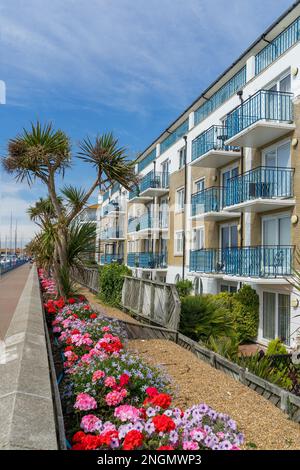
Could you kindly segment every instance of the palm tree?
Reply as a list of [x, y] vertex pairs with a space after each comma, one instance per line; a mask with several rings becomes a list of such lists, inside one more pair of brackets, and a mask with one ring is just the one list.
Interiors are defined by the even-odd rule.
[[[60, 269], [64, 268], [67, 276], [69, 267], [68, 258], [68, 246], [69, 228], [74, 219], [87, 203], [96, 188], [105, 189], [116, 181], [128, 190], [137, 180], [134, 171], [134, 162], [128, 160], [125, 149], [118, 146], [118, 140], [110, 133], [97, 136], [93, 144], [89, 137], [79, 144], [80, 150], [78, 157], [95, 169], [95, 176], [94, 180], [88, 189], [76, 188], [71, 185], [63, 188], [62, 193], [66, 203], [62, 203], [61, 197], [56, 188], [56, 175], [64, 176], [66, 169], [71, 168], [71, 150], [69, 138], [62, 130], [54, 130], [51, 123], [43, 126], [39, 122], [32, 124], [30, 130], [23, 129], [23, 133], [8, 142], [8, 154], [3, 160], [4, 169], [15, 177], [17, 181], [27, 181], [30, 187], [38, 179], [46, 185], [50, 202], [51, 202], [55, 221], [55, 236], [54, 249], [59, 259]], [[40, 223], [42, 222], [40, 215], [33, 212], [32, 216]], [[57, 277], [58, 290], [64, 295], [63, 288], [60, 284], [60, 280]]]

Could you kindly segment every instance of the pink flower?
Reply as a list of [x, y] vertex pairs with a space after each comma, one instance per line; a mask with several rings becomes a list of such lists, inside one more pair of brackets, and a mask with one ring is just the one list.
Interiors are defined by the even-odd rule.
[[183, 450], [198, 450], [199, 448], [199, 446], [197, 442], [191, 441], [187, 441], [183, 442]]
[[92, 382], [95, 382], [99, 380], [105, 376], [105, 375], [104, 371], [100, 370], [96, 370], [93, 374], [92, 378]]
[[87, 433], [91, 433], [97, 431], [101, 431], [102, 426], [102, 422], [97, 416], [91, 414], [83, 416], [80, 427]]
[[97, 403], [95, 399], [88, 394], [86, 393], [81, 393], [76, 397], [76, 401], [74, 407], [75, 408], [81, 410], [87, 410], [96, 409], [97, 407]]
[[106, 387], [115, 388], [117, 384], [116, 385], [116, 381], [114, 377], [110, 376], [105, 379], [104, 383]]
[[111, 392], [110, 392], [106, 395], [105, 400], [108, 406], [116, 406], [122, 402], [124, 397], [124, 395], [125, 397], [127, 393], [125, 389], [125, 395], [124, 394], [124, 393], [115, 390]]
[[128, 421], [126, 420], [134, 422], [138, 420], [140, 416], [140, 410], [137, 408], [133, 406], [124, 404], [126, 405], [121, 405], [115, 409], [114, 416], [116, 417], [123, 422]]
[[106, 332], [110, 331], [110, 327], [108, 326], [104, 326], [103, 328], [102, 326], [102, 331], [105, 332]]

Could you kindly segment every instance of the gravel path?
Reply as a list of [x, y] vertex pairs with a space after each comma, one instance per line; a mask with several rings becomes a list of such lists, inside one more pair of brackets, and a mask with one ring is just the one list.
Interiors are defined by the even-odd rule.
[[[190, 352], [170, 341], [164, 340], [131, 340], [128, 344], [129, 349], [136, 352], [147, 362], [152, 365], [161, 365], [173, 379], [175, 395], [174, 404], [185, 408], [197, 403], [204, 402], [217, 410], [228, 414], [237, 421], [239, 428], [245, 435], [245, 448], [255, 448], [263, 450], [300, 450], [300, 425], [289, 420], [283, 412], [254, 391], [235, 380], [221, 371], [215, 369], [208, 364], [198, 359]], [[97, 298], [86, 290], [82, 290], [84, 294], [92, 304], [101, 307], [101, 311], [108, 316], [122, 320], [139, 323], [130, 316], [120, 310], [102, 305]]]

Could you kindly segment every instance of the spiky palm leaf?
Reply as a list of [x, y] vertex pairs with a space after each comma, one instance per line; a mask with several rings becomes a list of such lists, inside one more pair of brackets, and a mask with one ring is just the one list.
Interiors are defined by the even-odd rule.
[[114, 137], [112, 133], [106, 133], [100, 136], [97, 136], [94, 144], [89, 137], [82, 141], [79, 146], [80, 150], [78, 157], [79, 158], [90, 164], [97, 169], [100, 185], [102, 182], [111, 184], [115, 182], [119, 183], [128, 190], [136, 183], [137, 179], [134, 169], [134, 162], [128, 160], [125, 148], [118, 146], [118, 140]]
[[42, 126], [39, 120], [36, 124], [32, 123], [30, 130], [23, 129], [23, 133], [14, 138], [9, 140], [8, 147], [8, 155], [3, 160], [3, 166], [6, 171], [14, 175], [17, 181], [21, 181], [26, 180], [30, 186], [36, 178], [40, 178], [45, 182], [48, 180], [50, 171], [57, 172], [64, 172], [65, 168], [69, 166], [70, 160], [70, 143], [68, 138], [65, 133], [60, 130], [55, 131], [51, 123]]
[[95, 224], [91, 223], [87, 223], [79, 224], [73, 223], [70, 227], [69, 232], [67, 252], [67, 256], [68, 262], [69, 267], [77, 266], [78, 267], [83, 266], [85, 259], [86, 255], [96, 250], [95, 249], [95, 245], [96, 229]]
[[79, 211], [84, 207], [85, 203], [86, 195], [86, 191], [82, 188], [78, 188], [71, 185], [67, 185], [69, 186], [64, 186], [61, 192], [65, 198], [66, 200], [67, 205], [70, 209], [74, 209]]

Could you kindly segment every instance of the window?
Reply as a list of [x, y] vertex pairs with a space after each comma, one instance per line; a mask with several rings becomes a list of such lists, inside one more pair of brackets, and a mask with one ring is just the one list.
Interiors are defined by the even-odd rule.
[[176, 195], [176, 211], [182, 211], [184, 208], [184, 190], [183, 188], [179, 190], [177, 190]]
[[175, 233], [175, 254], [178, 255], [182, 255], [183, 251], [183, 231], [180, 231]]
[[285, 344], [290, 345], [290, 296], [286, 294], [267, 292], [263, 292], [263, 338], [270, 340], [279, 337]]
[[186, 149], [184, 146], [183, 148], [179, 150], [179, 169], [180, 169], [184, 166], [186, 157]]
[[196, 192], [199, 192], [204, 190], [204, 188], [205, 178], [203, 178], [195, 182], [195, 186]]
[[236, 293], [237, 291], [237, 287], [235, 286], [225, 284], [221, 284], [220, 288], [220, 292]]
[[204, 228], [202, 227], [200, 228], [194, 229], [193, 234], [193, 249], [196, 250], [200, 250], [204, 248]]

